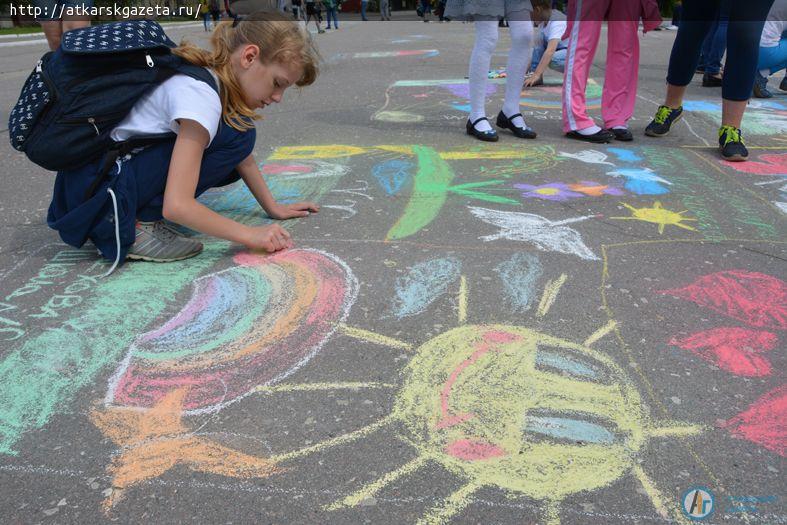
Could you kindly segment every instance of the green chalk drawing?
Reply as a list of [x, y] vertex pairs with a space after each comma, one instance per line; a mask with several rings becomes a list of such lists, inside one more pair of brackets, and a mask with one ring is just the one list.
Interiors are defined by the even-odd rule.
[[181, 288], [189, 285], [199, 274], [219, 261], [225, 254], [228, 246], [227, 242], [208, 242], [200, 257], [182, 262], [159, 265], [129, 265], [110, 279], [104, 280], [95, 288], [93, 296], [83, 301], [84, 309], [71, 320], [65, 321], [61, 326], [27, 339], [0, 363], [0, 453], [15, 454], [14, 446], [25, 431], [43, 427], [55, 412], [73, 398], [80, 389], [92, 383], [96, 376], [108, 367], [115, 366], [137, 334], [162, 312]]
[[482, 192], [474, 191], [473, 188], [489, 186], [499, 184], [505, 181], [501, 180], [491, 180], [493, 181], [488, 181], [469, 183], [453, 186], [448, 189], [449, 192], [461, 195], [484, 201], [502, 204], [508, 204], [517, 205], [521, 204], [520, 201], [500, 196], [487, 194]]
[[504, 180], [495, 180], [465, 183], [454, 186], [450, 185], [455, 176], [454, 172], [448, 163], [442, 158], [441, 154], [430, 148], [422, 146], [412, 146], [412, 150], [418, 161], [418, 170], [415, 175], [412, 193], [403, 213], [399, 219], [391, 228], [386, 236], [386, 240], [396, 240], [408, 237], [418, 232], [432, 222], [444, 206], [448, 192], [479, 200], [501, 204], [520, 205], [519, 201], [501, 196], [493, 195], [475, 190], [479, 188], [502, 184]]
[[[84, 296], [80, 304], [69, 310], [71, 317], [57, 327], [17, 340], [17, 345], [9, 350], [0, 362], [0, 454], [17, 455], [16, 445], [25, 432], [43, 427], [55, 413], [67, 407], [82, 388], [91, 384], [98, 375], [114, 368], [137, 336], [171, 304], [172, 300], [202, 274], [216, 270], [234, 249], [227, 241], [205, 239], [203, 252], [198, 257], [179, 262], [163, 264], [129, 264], [110, 278], [98, 281], [90, 293]], [[313, 177], [306, 183], [303, 178], [293, 177], [290, 185], [287, 176], [266, 176], [277, 199], [284, 193], [291, 194], [294, 187], [304, 199], [318, 200], [337, 183], [346, 170], [337, 168], [337, 164], [317, 163]], [[220, 210], [232, 218], [248, 224], [270, 223], [241, 182], [225, 190], [210, 193], [206, 199], [211, 207]], [[287, 223], [288, 228], [295, 224], [298, 219]]]
[[386, 235], [386, 240], [396, 240], [408, 237], [416, 233], [433, 221], [439, 213], [445, 203], [449, 186], [455, 175], [453, 171], [434, 149], [422, 146], [413, 146], [412, 149], [418, 161], [418, 170], [415, 175], [414, 180], [413, 191], [403, 214]]
[[[754, 207], [753, 203], [746, 200], [746, 195], [727, 188], [717, 172], [711, 170], [699, 169], [694, 165], [686, 152], [674, 149], [668, 150], [647, 146], [642, 149], [648, 165], [653, 167], [657, 171], [661, 170], [665, 173], [669, 173], [668, 177], [673, 184], [670, 188], [674, 194], [678, 195], [689, 212], [698, 219], [697, 226], [708, 240], [722, 240], [726, 238], [736, 238], [741, 236], [739, 224], [755, 231], [747, 235], [757, 234], [761, 239], [780, 239], [779, 233], [773, 224], [777, 223], [778, 215], [770, 218], [763, 214], [770, 213], [770, 209]], [[729, 233], [724, 232], [724, 222], [736, 224], [725, 228]]]

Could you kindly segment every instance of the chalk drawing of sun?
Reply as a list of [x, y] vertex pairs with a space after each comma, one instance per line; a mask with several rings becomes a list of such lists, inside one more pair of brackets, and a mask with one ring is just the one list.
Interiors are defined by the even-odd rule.
[[[463, 481], [461, 487], [435, 507], [424, 511], [419, 524], [446, 523], [474, 501], [474, 493], [485, 487], [498, 487], [513, 496], [526, 496], [542, 503], [546, 524], [559, 525], [561, 503], [571, 495], [601, 488], [631, 473], [640, 483], [654, 506], [664, 518], [686, 523], [676, 506], [668, 502], [637, 460], [640, 453], [652, 438], [682, 438], [700, 433], [701, 426], [653, 421], [625, 371], [611, 359], [591, 346], [616, 328], [612, 320], [578, 343], [519, 326], [467, 324], [468, 288], [464, 275], [460, 280], [458, 303], [459, 325], [415, 348], [409, 343], [343, 324], [341, 330], [348, 336], [393, 348], [414, 351], [391, 413], [376, 423], [300, 450], [267, 458], [277, 465], [356, 440], [387, 426], [399, 431], [417, 453], [414, 459], [324, 508], [331, 510], [356, 506], [379, 493], [392, 483], [429, 464], [439, 464]], [[536, 316], [544, 317], [556, 299], [566, 275], [547, 283]]]
[[681, 222], [686, 221], [695, 221], [698, 219], [688, 218], [682, 215], [688, 211], [674, 212], [663, 208], [659, 201], [656, 200], [652, 208], [642, 207], [644, 208], [636, 208], [625, 203], [620, 203], [632, 212], [632, 216], [628, 217], [612, 217], [612, 219], [623, 220], [636, 220], [653, 223], [658, 225], [658, 233], [662, 234], [666, 225], [676, 226], [687, 230], [696, 231], [696, 229]]

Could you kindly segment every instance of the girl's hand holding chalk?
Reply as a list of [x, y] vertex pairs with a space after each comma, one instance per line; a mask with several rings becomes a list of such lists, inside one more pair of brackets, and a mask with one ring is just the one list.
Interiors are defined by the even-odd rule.
[[277, 204], [275, 208], [268, 213], [271, 218], [283, 220], [283, 219], [287, 219], [307, 216], [311, 213], [315, 213], [319, 211], [319, 206], [311, 202], [298, 202], [300, 203], [284, 204]]
[[265, 226], [252, 228], [249, 239], [244, 244], [252, 250], [264, 250], [268, 252], [274, 252], [293, 247], [293, 244], [290, 234], [283, 228], [276, 224]]

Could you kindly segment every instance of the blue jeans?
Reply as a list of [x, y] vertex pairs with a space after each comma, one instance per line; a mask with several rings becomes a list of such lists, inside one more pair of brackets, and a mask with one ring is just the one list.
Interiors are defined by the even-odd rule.
[[759, 53], [758, 70], [768, 69], [771, 75], [787, 68], [787, 31], [782, 36], [778, 46], [772, 47], [761, 47]]
[[[542, 31], [540, 41], [541, 42], [535, 41], [533, 45], [533, 53], [529, 70], [530, 72], [535, 71], [545, 52], [548, 45], [546, 37]], [[555, 51], [549, 65], [549, 69], [563, 73], [565, 68], [567, 49], [563, 48]]]
[[[722, 88], [722, 97], [727, 100], [736, 101], [745, 101], [750, 99], [756, 73], [759, 50], [759, 42], [767, 15], [774, 0], [735, 0], [732, 4], [727, 34], [728, 42], [726, 68]], [[680, 25], [671, 53], [667, 78], [667, 82], [674, 86], [687, 86], [691, 82], [699, 61], [700, 47], [714, 20], [708, 19], [708, 13], [718, 12], [720, 0], [683, 0]]]
[[368, 1], [361, 1], [360, 7], [361, 11], [361, 16], [363, 21], [367, 21], [366, 12], [368, 4]]
[[699, 66], [703, 68], [705, 73], [716, 75], [720, 73], [722, 59], [726, 49], [727, 37], [727, 29], [729, 21], [729, 15], [731, 7], [728, 0], [722, 0], [719, 9], [719, 15], [717, 19], [711, 27], [703, 43], [700, 59]]
[[327, 28], [331, 28], [331, 20], [333, 19], [335, 28], [338, 29], [338, 25], [337, 8], [335, 7], [326, 7], [326, 12]]

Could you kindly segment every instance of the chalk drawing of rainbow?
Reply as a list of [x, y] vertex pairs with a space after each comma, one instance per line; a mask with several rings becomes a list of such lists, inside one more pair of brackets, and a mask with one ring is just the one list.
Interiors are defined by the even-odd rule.
[[170, 393], [181, 388], [189, 388], [183, 405], [185, 414], [196, 414], [216, 411], [248, 394], [258, 386], [276, 383], [295, 371], [317, 353], [347, 315], [357, 296], [358, 284], [349, 267], [335, 256], [318, 250], [297, 249], [266, 256], [247, 253], [236, 254], [234, 261], [238, 266], [201, 277], [194, 282], [191, 297], [179, 312], [158, 327], [138, 337], [110, 381], [105, 404], [149, 409]]

